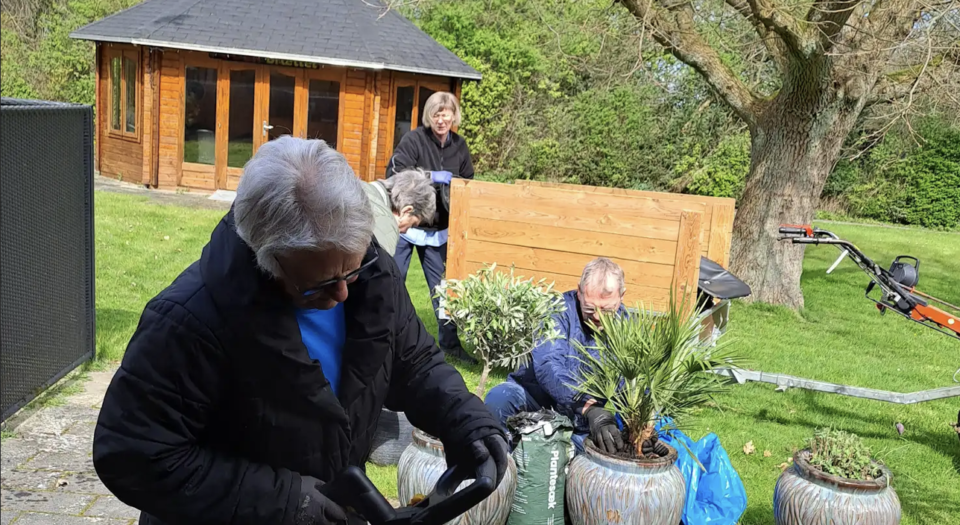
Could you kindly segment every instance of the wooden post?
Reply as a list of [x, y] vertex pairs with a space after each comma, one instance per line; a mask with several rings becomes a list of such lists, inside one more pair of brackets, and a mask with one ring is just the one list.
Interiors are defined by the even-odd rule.
[[684, 302], [684, 314], [690, 314], [696, 305], [696, 292], [698, 283], [700, 254], [700, 224], [703, 216], [702, 212], [685, 210], [681, 214], [679, 233], [677, 241], [677, 249], [674, 266], [675, 270], [673, 289], [677, 303]]
[[218, 72], [216, 112], [215, 149], [215, 189], [223, 189], [227, 187], [227, 169], [229, 150], [229, 100], [231, 76], [230, 70], [225, 61], [220, 61]]
[[94, 136], [95, 140], [94, 157], [94, 167], [96, 171], [100, 171], [100, 162], [102, 139], [101, 141], [100, 125], [103, 120], [103, 110], [101, 102], [101, 82], [102, 46], [98, 41], [95, 45], [95, 103]]
[[470, 182], [464, 179], [455, 178], [451, 181], [450, 196], [450, 211], [448, 235], [446, 279], [462, 279], [466, 277], [467, 271], [467, 245], [469, 225], [470, 191]]
[[372, 116], [374, 110], [373, 105], [375, 85], [375, 80], [374, 75], [370, 72], [366, 72], [365, 77], [365, 85], [361, 136], [360, 165], [359, 173], [357, 173], [361, 180], [370, 181], [371, 171], [369, 166], [371, 157], [370, 145], [373, 140]]
[[378, 174], [377, 165], [380, 128], [380, 119], [382, 95], [380, 88], [382, 73], [378, 71], [374, 74], [373, 85], [373, 91], [372, 112], [369, 124], [370, 130], [368, 161], [367, 166], [367, 181], [373, 181], [377, 179]]

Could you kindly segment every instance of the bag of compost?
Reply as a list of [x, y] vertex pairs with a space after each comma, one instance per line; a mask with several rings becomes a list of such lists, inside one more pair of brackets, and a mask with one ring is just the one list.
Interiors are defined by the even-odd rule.
[[516, 444], [513, 454], [517, 467], [518, 482], [510, 514], [506, 525], [564, 525], [565, 482], [568, 463], [575, 453], [572, 441], [573, 426], [568, 418], [548, 409], [536, 412], [523, 412], [509, 418], [507, 424]]

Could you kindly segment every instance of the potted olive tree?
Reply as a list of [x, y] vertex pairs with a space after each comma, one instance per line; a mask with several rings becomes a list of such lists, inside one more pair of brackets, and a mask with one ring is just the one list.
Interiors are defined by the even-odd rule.
[[[542, 280], [537, 282], [517, 276], [512, 267], [509, 272], [496, 271], [496, 265], [491, 265], [461, 280], [448, 280], [436, 289], [442, 311], [457, 326], [462, 344], [483, 366], [476, 394], [482, 398], [490, 371], [495, 367], [514, 368], [529, 359], [530, 353], [537, 342], [558, 337], [553, 315], [564, 310], [562, 296]], [[418, 495], [428, 494], [446, 468], [443, 447], [439, 440], [417, 429], [413, 433], [413, 443], [405, 449], [398, 462], [398, 491], [401, 502], [406, 505]], [[515, 461], [511, 457], [508, 471], [495, 493], [452, 523], [456, 524], [477, 523], [500, 525], [506, 522], [513, 500], [517, 481]]]
[[774, 512], [776, 525], [800, 525], [824, 523], [839, 525], [853, 524], [894, 525], [901, 521], [901, 504], [891, 484], [892, 473], [880, 462], [873, 458], [868, 448], [857, 435], [839, 430], [819, 429], [807, 443], [807, 447], [795, 453], [793, 464], [782, 473], [777, 482], [774, 494]]
[[685, 480], [676, 465], [678, 451], [658, 440], [657, 425], [669, 432], [688, 419], [692, 410], [725, 389], [725, 380], [710, 371], [736, 364], [739, 360], [726, 345], [700, 340], [698, 315], [671, 297], [667, 312], [655, 313], [640, 307], [626, 316], [602, 315], [595, 346], [588, 348], [578, 345], [582, 364], [577, 383], [572, 386], [580, 392], [605, 402], [605, 408], [621, 417], [623, 448], [614, 454], [603, 453], [588, 438], [584, 444], [584, 452], [571, 462], [567, 481], [567, 505], [573, 525], [596, 525], [610, 523], [675, 525], [680, 522], [685, 500]]

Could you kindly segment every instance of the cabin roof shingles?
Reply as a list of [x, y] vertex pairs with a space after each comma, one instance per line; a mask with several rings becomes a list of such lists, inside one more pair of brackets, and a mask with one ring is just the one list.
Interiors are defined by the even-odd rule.
[[377, 0], [274, 0], [267, 2], [256, 0], [147, 0], [142, 3], [76, 30], [70, 36], [78, 39], [235, 54], [437, 75], [459, 78], [481, 79], [478, 72], [392, 9], [381, 17], [382, 9], [376, 7]]

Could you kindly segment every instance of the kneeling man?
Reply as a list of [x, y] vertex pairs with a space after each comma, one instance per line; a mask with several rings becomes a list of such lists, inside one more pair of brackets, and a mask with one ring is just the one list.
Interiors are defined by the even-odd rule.
[[622, 315], [626, 311], [622, 304], [625, 287], [623, 270], [608, 258], [596, 258], [585, 267], [578, 288], [564, 293], [565, 311], [554, 316], [561, 338], [541, 343], [533, 350], [531, 363], [521, 367], [509, 376], [505, 382], [491, 389], [484, 401], [505, 428], [508, 417], [521, 412], [550, 408], [570, 418], [575, 427], [573, 440], [578, 452], [583, 451], [583, 441], [588, 435], [595, 444], [605, 450], [609, 447], [620, 447], [620, 434], [614, 417], [602, 408], [604, 401], [578, 394], [570, 385], [576, 381], [578, 368], [581, 364], [576, 342], [588, 348], [595, 344], [595, 332], [601, 329], [599, 320], [601, 312]]

